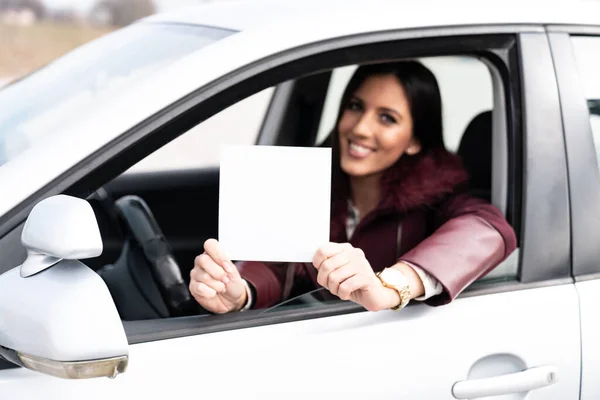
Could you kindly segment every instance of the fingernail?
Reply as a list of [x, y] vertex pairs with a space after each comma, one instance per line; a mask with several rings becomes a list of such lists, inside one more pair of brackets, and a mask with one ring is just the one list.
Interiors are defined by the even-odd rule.
[[224, 276], [222, 280], [224, 284], [227, 284], [229, 282], [229, 278], [226, 276]]

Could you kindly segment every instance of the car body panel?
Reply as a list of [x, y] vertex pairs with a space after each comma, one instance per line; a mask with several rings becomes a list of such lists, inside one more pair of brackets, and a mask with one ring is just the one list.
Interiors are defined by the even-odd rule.
[[[570, 185], [573, 251], [572, 256], [572, 266], [580, 303], [582, 362], [581, 399], [590, 400], [600, 398], [600, 386], [597, 382], [597, 375], [600, 368], [600, 317], [597, 310], [600, 299], [600, 248], [597, 243], [600, 233], [600, 175], [598, 158], [600, 154], [595, 136], [599, 133], [595, 115], [590, 114], [590, 106], [587, 101], [598, 97], [599, 80], [597, 73], [600, 60], [594, 50], [600, 48], [600, 31], [598, 27], [585, 29], [577, 26], [549, 26], [549, 32], [561, 101], [562, 116], [567, 155]], [[583, 42], [575, 43], [572, 36], [583, 37]]]
[[[44, 398], [49, 400], [85, 397], [89, 399], [168, 398], [175, 397], [269, 399], [329, 399], [333, 398], [360, 399], [394, 399], [399, 398], [452, 399], [451, 390], [454, 383], [472, 376], [516, 372], [521, 368], [551, 365], [558, 368], [557, 384], [529, 392], [528, 400], [576, 399], [579, 394], [579, 322], [577, 312], [577, 294], [571, 284], [461, 299], [445, 307], [433, 308], [423, 305], [411, 306], [399, 313], [388, 311], [376, 313], [363, 312], [326, 318], [214, 333], [131, 345], [128, 371], [114, 380], [69, 381], [53, 379], [23, 369], [0, 372], [0, 391], [10, 399]], [[490, 360], [485, 368], [471, 370], [473, 364], [485, 357]]]
[[579, 296], [580, 306], [582, 355], [581, 400], [590, 400], [600, 398], [600, 385], [597, 384], [597, 374], [600, 369], [600, 327], [600, 318], [598, 315], [598, 304], [600, 304], [600, 279], [593, 279], [588, 281], [578, 282], [576, 286]]

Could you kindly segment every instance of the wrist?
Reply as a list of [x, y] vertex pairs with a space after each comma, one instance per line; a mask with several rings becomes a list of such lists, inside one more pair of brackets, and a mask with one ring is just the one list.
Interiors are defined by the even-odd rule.
[[386, 310], [391, 309], [397, 306], [401, 303], [401, 298], [399, 293], [394, 289], [385, 287], [382, 283], [381, 287], [380, 304], [379, 310]]
[[392, 267], [400, 270], [404, 274], [408, 281], [411, 290], [411, 294], [410, 298], [413, 299], [421, 296], [425, 294], [424, 285], [420, 277], [416, 271], [409, 265], [404, 262], [400, 261]]
[[376, 274], [382, 285], [386, 290], [383, 292], [382, 301], [387, 309], [399, 310], [405, 307], [411, 299], [411, 288], [410, 281], [403, 272], [396, 268], [389, 267]]

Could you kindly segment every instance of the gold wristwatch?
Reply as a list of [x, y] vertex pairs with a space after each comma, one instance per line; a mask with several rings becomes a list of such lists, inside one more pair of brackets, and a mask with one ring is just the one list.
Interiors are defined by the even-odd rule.
[[396, 306], [390, 309], [396, 311], [401, 309], [405, 307], [408, 303], [410, 299], [410, 289], [408, 280], [403, 273], [399, 270], [391, 267], [387, 268], [376, 274], [377, 276], [385, 287], [393, 289], [397, 291], [400, 297], [400, 303]]

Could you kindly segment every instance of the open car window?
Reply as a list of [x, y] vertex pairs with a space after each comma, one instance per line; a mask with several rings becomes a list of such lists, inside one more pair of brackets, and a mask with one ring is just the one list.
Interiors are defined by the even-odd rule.
[[[202, 243], [209, 238], [218, 238], [219, 180], [219, 150], [225, 144], [263, 144], [263, 136], [268, 137], [265, 144], [287, 146], [309, 146], [319, 142], [318, 134], [331, 132], [342, 91], [356, 66], [351, 65], [341, 68], [325, 68], [310, 74], [285, 78], [275, 83], [276, 87], [265, 88], [261, 86], [255, 91], [248, 90], [245, 97], [237, 96], [224, 108], [215, 108], [215, 113], [207, 119], [199, 119], [185, 126], [185, 130], [177, 137], [151, 153], [106, 187], [113, 199], [136, 194], [147, 202], [173, 250], [173, 254], [187, 283], [196, 257], [202, 250]], [[507, 113], [503, 97], [497, 96], [504, 83], [500, 75], [494, 75], [495, 69], [476, 56], [431, 56], [421, 60], [434, 72], [441, 89], [445, 136], [449, 150], [459, 152], [461, 142], [469, 130], [476, 144], [464, 151], [483, 164], [484, 178], [475, 195], [490, 198], [492, 189], [491, 172], [493, 167], [491, 160], [498, 154], [503, 155], [506, 149], [495, 145], [496, 153], [492, 158], [493, 149], [483, 146], [491, 141], [493, 133], [507, 136], [506, 125], [493, 126], [494, 122], [506, 117]], [[324, 288], [310, 286], [309, 292], [259, 311], [267, 312], [310, 307], [324, 307], [344, 301], [325, 297]], [[519, 255], [517, 251], [509, 259], [476, 284], [487, 286], [518, 279]], [[95, 266], [100, 268], [120, 258], [121, 248], [112, 243], [121, 243], [117, 235], [113, 235], [114, 242], [107, 240], [105, 258]], [[481, 125], [471, 129], [473, 122], [483, 114], [488, 116]], [[346, 71], [345, 80], [336, 81], [336, 74]], [[141, 318], [134, 315], [123, 319], [134, 320]], [[255, 140], [260, 130], [259, 140]]]

